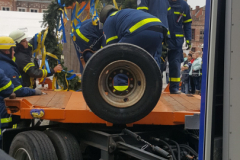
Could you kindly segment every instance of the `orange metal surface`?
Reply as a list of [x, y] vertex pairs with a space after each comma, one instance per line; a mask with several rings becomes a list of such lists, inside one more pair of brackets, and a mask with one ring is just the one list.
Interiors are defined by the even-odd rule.
[[[44, 109], [45, 115], [41, 118], [43, 119], [65, 123], [92, 123], [105, 124], [108, 126], [112, 126], [112, 124], [103, 120], [98, 117], [90, 110], [85, 101], [81, 92], [64, 92], [60, 91], [56, 92], [52, 91], [44, 91], [46, 95], [26, 97], [22, 98], [10, 99], [5, 99], [6, 106], [15, 106], [20, 109], [12, 115], [19, 115], [23, 119], [33, 119], [30, 113], [31, 109], [39, 108]], [[185, 115], [192, 115], [200, 112], [200, 101], [201, 97], [197, 95], [188, 96], [184, 94], [176, 95], [172, 95], [167, 93], [163, 93], [157, 105], [149, 115], [142, 119], [132, 124], [128, 124], [129, 127], [135, 124], [154, 125], [173, 125], [184, 124], [185, 120]], [[8, 113], [12, 112], [8, 107]]]

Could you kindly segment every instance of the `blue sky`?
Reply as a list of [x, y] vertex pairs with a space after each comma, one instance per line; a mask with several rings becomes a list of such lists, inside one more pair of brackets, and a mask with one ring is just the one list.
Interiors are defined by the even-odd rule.
[[191, 8], [195, 9], [196, 6], [198, 6], [202, 7], [206, 4], [206, 0], [189, 0], [187, 1], [188, 3], [191, 7]]

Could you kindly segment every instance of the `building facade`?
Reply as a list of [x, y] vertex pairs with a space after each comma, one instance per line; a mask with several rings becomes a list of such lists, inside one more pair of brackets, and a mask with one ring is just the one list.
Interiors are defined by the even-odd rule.
[[192, 50], [193, 52], [198, 51], [202, 51], [201, 47], [202, 47], [204, 39], [204, 33], [205, 17], [205, 7], [202, 7], [196, 6], [196, 9], [191, 9], [192, 23]]
[[47, 10], [48, 5], [50, 4], [52, 0], [0, 0], [0, 11], [13, 11], [26, 12], [41, 13], [46, 10]]

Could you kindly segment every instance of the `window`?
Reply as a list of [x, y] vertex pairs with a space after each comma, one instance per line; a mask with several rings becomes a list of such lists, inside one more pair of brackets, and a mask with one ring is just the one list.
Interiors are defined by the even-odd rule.
[[42, 9], [42, 13], [46, 12], [48, 9]]
[[39, 11], [36, 9], [30, 9], [30, 13], [31, 12], [37, 13]]
[[196, 51], [196, 48], [192, 47], [194, 48], [190, 49], [194, 52]]
[[26, 8], [17, 8], [19, 12], [26, 12]]
[[195, 29], [192, 29], [192, 40], [195, 40]]
[[204, 30], [200, 30], [200, 40], [203, 40], [204, 38]]
[[2, 7], [2, 10], [5, 11], [10, 11], [10, 8], [8, 7]]

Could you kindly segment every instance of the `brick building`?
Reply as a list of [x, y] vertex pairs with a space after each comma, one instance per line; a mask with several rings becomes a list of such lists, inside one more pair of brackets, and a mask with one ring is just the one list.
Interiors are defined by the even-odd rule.
[[46, 10], [48, 6], [51, 2], [53, 0], [0, 0], [0, 10], [3, 11], [13, 11], [26, 12], [30, 12], [41, 13], [45, 10]]
[[204, 37], [204, 32], [205, 16], [205, 7], [202, 7], [196, 6], [196, 9], [191, 9], [192, 23], [192, 51], [200, 51], [202, 50], [201, 47], [203, 43]]

